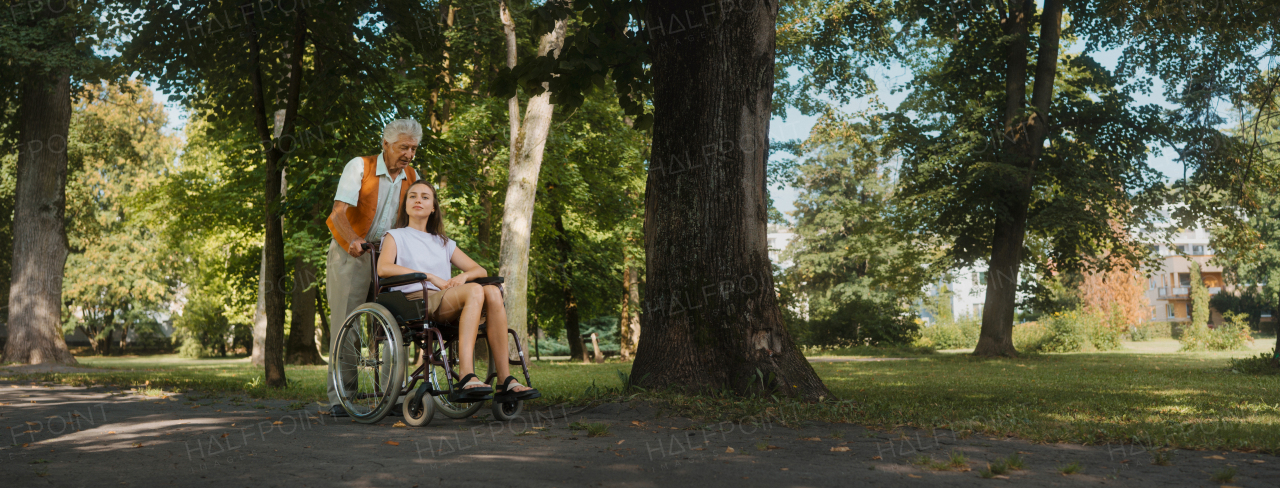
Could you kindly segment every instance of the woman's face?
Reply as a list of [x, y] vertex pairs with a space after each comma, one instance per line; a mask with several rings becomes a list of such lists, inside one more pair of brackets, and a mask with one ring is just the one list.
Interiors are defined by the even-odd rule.
[[414, 185], [407, 191], [406, 198], [406, 213], [412, 218], [425, 219], [430, 216], [434, 209], [434, 195], [430, 188], [425, 185]]

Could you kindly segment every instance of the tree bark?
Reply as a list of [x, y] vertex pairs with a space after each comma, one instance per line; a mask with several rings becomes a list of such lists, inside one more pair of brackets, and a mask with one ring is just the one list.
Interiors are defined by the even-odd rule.
[[252, 345], [250, 353], [250, 364], [256, 366], [265, 366], [264, 356], [266, 349], [265, 344], [267, 332], [266, 296], [270, 291], [271, 283], [267, 275], [267, 262], [265, 243], [260, 258], [260, 264], [259, 283], [252, 332]]
[[618, 336], [619, 334], [619, 355], [621, 360], [625, 361], [629, 361], [633, 354], [634, 344], [630, 342], [631, 328], [629, 321], [630, 317], [629, 297], [631, 268], [625, 265], [623, 271], [623, 292], [620, 307]]
[[292, 319], [286, 349], [286, 364], [295, 365], [312, 365], [325, 364], [317, 350], [315, 329], [316, 319], [316, 287], [312, 286], [315, 281], [316, 267], [300, 257], [294, 259], [294, 287], [291, 299]]
[[992, 256], [989, 262], [987, 291], [982, 316], [982, 327], [974, 355], [991, 357], [1019, 355], [1012, 342], [1017, 286], [1036, 167], [1049, 129], [1049, 112], [1056, 72], [1061, 30], [1062, 0], [1046, 0], [1043, 11], [1032, 99], [1033, 114], [1026, 115], [1027, 56], [1029, 28], [1036, 6], [1033, 0], [1009, 3], [1010, 11], [1002, 23], [1006, 34], [1014, 36], [1006, 60], [1006, 99], [1004, 137], [1002, 144], [1003, 162], [1016, 169], [1001, 188], [996, 189], [1004, 198], [1004, 207], [993, 224], [992, 243]]
[[68, 165], [67, 140], [71, 115], [70, 71], [62, 67], [48, 74], [34, 67], [27, 69], [21, 84], [21, 117], [18, 141], [19, 148], [12, 229], [14, 238], [11, 265], [11, 281], [9, 293], [8, 338], [4, 349], [3, 362], [34, 364], [48, 363], [77, 364], [68, 349], [61, 328], [63, 272], [69, 249], [64, 228], [65, 192]]
[[[513, 134], [508, 186], [504, 206], [499, 257], [499, 275], [505, 278], [506, 297], [505, 302], [508, 318], [508, 327], [516, 332], [522, 342], [527, 343], [528, 336], [527, 321], [528, 261], [532, 221], [538, 177], [553, 110], [550, 100], [550, 92], [545, 92], [528, 100], [518, 151]], [[557, 57], [567, 29], [566, 20], [557, 20], [554, 30], [541, 38], [537, 55]], [[514, 42], [510, 35], [507, 43]], [[519, 109], [516, 103], [511, 109]]]
[[622, 361], [629, 361], [633, 359], [641, 334], [641, 329], [639, 317], [639, 272], [633, 267], [628, 265], [624, 269], [624, 292], [620, 322], [620, 353]]
[[[775, 62], [776, 4], [748, 1], [705, 18], [702, 10], [674, 0], [647, 1], [651, 40], [654, 115], [655, 121], [645, 206], [646, 300], [641, 317], [643, 329], [631, 376], [632, 383], [649, 389], [673, 387], [692, 392], [724, 391], [772, 393], [812, 400], [831, 395], [790, 337], [778, 306], [766, 244], [767, 208], [766, 171]], [[684, 21], [678, 29], [669, 18]]]

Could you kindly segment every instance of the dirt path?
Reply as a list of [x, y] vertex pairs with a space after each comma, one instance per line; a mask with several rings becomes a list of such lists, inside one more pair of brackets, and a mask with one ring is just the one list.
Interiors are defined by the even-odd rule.
[[[1043, 445], [986, 437], [956, 438], [948, 431], [885, 434], [846, 424], [813, 423], [795, 429], [764, 420], [756, 425], [704, 424], [666, 415], [645, 404], [608, 404], [584, 410], [558, 406], [503, 424], [476, 419], [452, 420], [439, 416], [426, 428], [395, 427], [396, 416], [373, 426], [319, 415], [317, 406], [206, 396], [197, 393], [168, 397], [148, 397], [104, 387], [83, 388], [0, 382], [0, 479], [5, 487], [50, 486], [326, 486], [521, 486], [637, 486], [849, 486], [853, 485], [974, 486], [1075, 486], [1079, 485], [1214, 486], [1213, 474], [1231, 467], [1238, 472], [1231, 486], [1275, 486], [1280, 477], [1280, 460], [1276, 456], [1239, 453], [1176, 451], [1171, 467], [1151, 465], [1152, 455], [1132, 446]], [[1019, 452], [1027, 465], [998, 479], [980, 479], [977, 468]], [[923, 454], [941, 462], [953, 450], [964, 453], [970, 470], [937, 471], [911, 463]], [[607, 423], [609, 435], [591, 438], [572, 424]], [[1057, 468], [1074, 462], [1083, 467], [1081, 474], [1062, 475]]]

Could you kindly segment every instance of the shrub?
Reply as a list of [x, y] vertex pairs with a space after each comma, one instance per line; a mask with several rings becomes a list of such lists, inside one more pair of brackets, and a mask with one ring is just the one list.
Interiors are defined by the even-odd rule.
[[1265, 375], [1280, 374], [1280, 368], [1273, 366], [1271, 354], [1263, 352], [1256, 356], [1241, 358], [1235, 358], [1231, 359], [1228, 368], [1231, 372], [1255, 375]]
[[1056, 353], [1089, 351], [1093, 349], [1093, 345], [1090, 339], [1090, 332], [1097, 325], [1090, 323], [1095, 318], [1077, 311], [1055, 313], [1049, 318], [1047, 326], [1048, 332], [1047, 336], [1038, 346], [1035, 350], [1039, 352]]
[[1020, 324], [1015, 324], [1013, 328], [1013, 342], [1016, 349], [1027, 351], [1036, 351], [1051, 335], [1049, 330], [1045, 325], [1038, 322], [1027, 322]]
[[1134, 325], [1129, 327], [1130, 340], [1137, 342], [1148, 341], [1159, 338], [1174, 338], [1172, 323], [1164, 321], [1150, 321]]
[[865, 298], [852, 298], [837, 304], [830, 310], [793, 328], [802, 344], [815, 345], [847, 344], [852, 345], [911, 345], [919, 335], [919, 328], [913, 315], [904, 313], [892, 304]]
[[1143, 342], [1152, 340], [1154, 338], [1151, 329], [1138, 326], [1131, 326], [1129, 329], [1129, 337], [1132, 342]]
[[[1014, 336], [1015, 346], [1028, 351], [1052, 353], [1080, 352], [1098, 350], [1112, 350], [1120, 347], [1120, 340], [1127, 328], [1103, 319], [1100, 315], [1083, 312], [1079, 310], [1064, 312], [1058, 312], [1049, 317], [1046, 324], [1031, 326], [1024, 326], [1021, 333], [1015, 325]], [[1113, 313], [1111, 317], [1118, 316]]]
[[174, 323], [176, 331], [175, 337], [183, 341], [179, 353], [182, 357], [197, 358], [212, 356], [216, 351], [225, 357], [228, 336], [232, 333], [232, 328], [226, 316], [222, 305], [209, 295], [199, 293], [187, 303], [181, 316], [177, 317]]
[[1247, 320], [1247, 315], [1228, 312], [1224, 316], [1225, 322], [1213, 329], [1197, 325], [1190, 326], [1178, 340], [1183, 344], [1179, 351], [1221, 351], [1242, 350], [1253, 340]]
[[981, 327], [980, 321], [973, 319], [968, 319], [957, 322], [945, 322], [919, 328], [921, 337], [913, 344], [919, 347], [931, 347], [937, 349], [961, 349], [974, 347], [977, 343]]

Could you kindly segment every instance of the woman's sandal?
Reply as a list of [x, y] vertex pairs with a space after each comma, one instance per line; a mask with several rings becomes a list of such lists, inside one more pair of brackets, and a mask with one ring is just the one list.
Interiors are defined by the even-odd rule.
[[[469, 374], [462, 377], [459, 382], [453, 385], [453, 391], [448, 394], [448, 401], [455, 403], [471, 403], [489, 400], [493, 398], [489, 394], [494, 392], [493, 388], [479, 380], [475, 374]], [[471, 388], [465, 386], [475, 384], [484, 385]]]
[[529, 388], [523, 391], [513, 392], [507, 392], [512, 383], [519, 384], [514, 376], [508, 376], [499, 387], [494, 396], [494, 401], [500, 403], [508, 403], [518, 401], [535, 399], [541, 396], [537, 389]]

